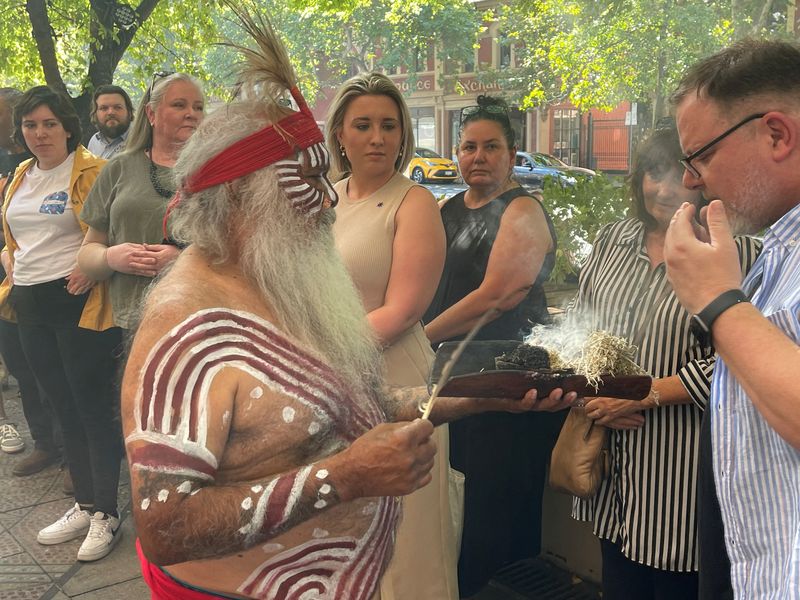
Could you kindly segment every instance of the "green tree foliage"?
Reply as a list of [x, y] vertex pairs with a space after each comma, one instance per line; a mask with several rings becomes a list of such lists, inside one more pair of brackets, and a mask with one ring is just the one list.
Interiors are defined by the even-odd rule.
[[789, 4], [784, 0], [617, 0], [607, 2], [589, 0], [522, 0], [509, 3], [499, 11], [501, 27], [509, 41], [518, 44], [516, 52], [521, 64], [519, 68], [492, 75], [523, 91], [520, 99], [525, 106], [544, 106], [568, 99], [580, 109], [598, 108], [608, 110], [623, 100], [641, 101], [651, 106], [654, 120], [666, 113], [665, 99], [690, 64], [739, 38], [746, 36], [774, 36], [786, 31], [786, 14]]
[[189, 2], [142, 0], [135, 7], [135, 21], [126, 29], [114, 23], [115, 0], [0, 0], [0, 12], [3, 16], [0, 38], [0, 83], [24, 88], [43, 82], [77, 96], [113, 80], [118, 65], [122, 64], [131, 77], [136, 76], [139, 81], [145, 81], [154, 70], [169, 68], [185, 70], [203, 76], [204, 47], [217, 36], [212, 17], [219, 4], [211, 0], [197, 0]]
[[[298, 2], [294, 0], [260, 0], [258, 4], [269, 13], [276, 28], [280, 33], [294, 62], [307, 97], [314, 98], [321, 85], [334, 87], [349, 76], [374, 69], [394, 70], [401, 67], [413, 77], [415, 73], [426, 70], [426, 56], [435, 50], [439, 59], [463, 61], [471, 58], [481, 27], [481, 16], [467, 0], [368, 0], [360, 2]], [[221, 54], [212, 51], [211, 60], [222, 66]], [[225, 32], [235, 36], [235, 31], [223, 26]]]
[[[214, 44], [224, 38], [247, 43], [227, 8], [218, 0], [142, 0], [134, 7], [136, 19], [128, 29], [114, 21], [115, 0], [0, 0], [3, 27], [0, 31], [0, 84], [22, 88], [44, 83], [71, 94], [80, 113], [87, 119], [90, 95], [98, 85], [114, 82], [124, 86], [136, 100], [152, 79], [153, 72], [164, 70], [188, 72], [198, 77], [212, 95], [220, 95], [233, 84], [232, 51]], [[351, 74], [377, 68], [393, 69], [403, 67], [411, 74], [425, 69], [425, 56], [434, 49], [442, 59], [465, 60], [472, 54], [482, 20], [468, 0], [308, 0], [243, 0], [253, 10], [267, 11], [288, 48], [308, 99], [313, 99], [323, 83], [333, 87]]]
[[545, 200], [545, 206], [553, 219], [557, 240], [556, 261], [550, 281], [557, 284], [573, 279], [595, 240], [597, 233], [602, 226], [623, 218], [627, 215], [630, 204], [627, 188], [616, 178], [609, 177], [601, 172], [591, 179], [579, 178], [574, 187], [564, 186], [557, 179], [550, 177], [546, 178], [543, 193]]

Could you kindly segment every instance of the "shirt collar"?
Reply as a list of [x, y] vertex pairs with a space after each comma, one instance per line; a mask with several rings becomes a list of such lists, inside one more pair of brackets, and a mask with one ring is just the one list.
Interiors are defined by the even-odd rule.
[[617, 239], [617, 245], [641, 246], [643, 244], [645, 229], [644, 223], [638, 219], [632, 217], [629, 224], [620, 234]]
[[126, 140], [130, 131], [130, 125], [127, 130], [117, 137], [112, 139], [110, 139], [105, 136], [99, 131], [96, 132], [95, 137], [100, 141], [107, 145], [109, 145], [115, 142], [121, 142]]
[[767, 229], [764, 235], [764, 248], [779, 244], [790, 250], [800, 244], [800, 204], [798, 204]]

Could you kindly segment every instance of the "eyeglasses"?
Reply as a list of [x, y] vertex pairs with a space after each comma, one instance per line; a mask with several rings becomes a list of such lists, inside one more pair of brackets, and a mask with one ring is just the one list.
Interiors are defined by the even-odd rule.
[[679, 163], [696, 178], [702, 177], [697, 168], [690, 163], [699, 157], [715, 145], [744, 125], [751, 121], [764, 117], [768, 113], [759, 113], [750, 115], [731, 127], [702, 147], [681, 159], [679, 159]]
[[500, 117], [508, 121], [509, 119], [507, 108], [497, 105], [489, 104], [487, 105], [474, 105], [461, 108], [460, 121], [463, 124], [466, 118], [480, 113], [484, 113], [490, 118], [495, 118]]

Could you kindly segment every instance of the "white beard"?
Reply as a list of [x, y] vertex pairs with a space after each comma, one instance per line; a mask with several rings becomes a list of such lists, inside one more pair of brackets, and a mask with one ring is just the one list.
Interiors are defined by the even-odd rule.
[[276, 325], [321, 354], [348, 383], [374, 394], [380, 383], [381, 357], [365, 315], [360, 299], [334, 245], [332, 227], [335, 217], [334, 209], [324, 209], [312, 217], [296, 211], [276, 184], [272, 169], [264, 169], [265, 177], [256, 176], [240, 192], [248, 209], [245, 221], [249, 230], [240, 253], [242, 269], [260, 291], [275, 315]]

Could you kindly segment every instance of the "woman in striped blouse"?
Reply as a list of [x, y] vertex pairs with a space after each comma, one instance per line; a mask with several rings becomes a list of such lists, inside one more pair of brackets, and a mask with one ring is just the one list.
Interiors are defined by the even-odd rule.
[[[700, 194], [682, 187], [681, 150], [675, 128], [657, 130], [638, 152], [630, 179], [635, 216], [603, 227], [581, 272], [578, 293], [569, 316], [586, 321], [592, 330], [606, 330], [637, 345], [637, 363], [655, 379], [649, 396], [641, 402], [599, 397], [586, 402], [587, 416], [610, 428], [611, 470], [595, 496], [587, 501], [574, 499], [573, 517], [593, 522], [593, 531], [601, 540], [604, 600], [626, 599], [697, 598], [696, 488], [701, 417], [707, 402], [714, 350], [690, 328], [691, 318], [681, 307], [667, 279], [663, 257], [664, 237], [671, 218], [682, 202], [700, 202]], [[757, 242], [748, 238], [738, 240], [743, 271], [748, 271], [758, 252]]]

